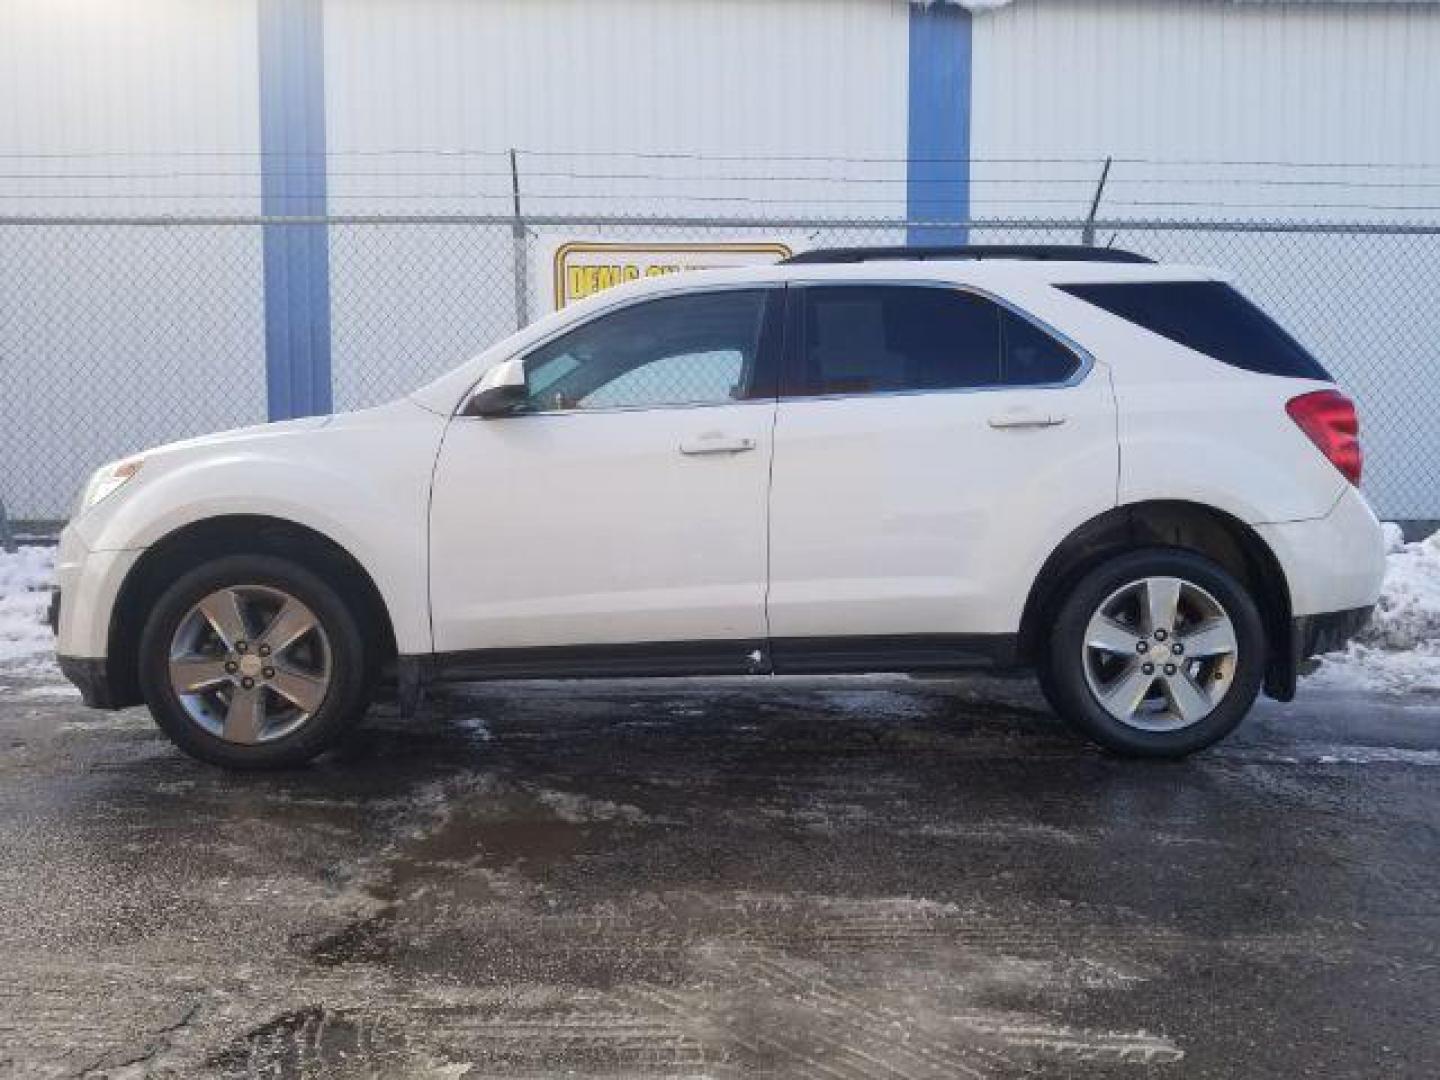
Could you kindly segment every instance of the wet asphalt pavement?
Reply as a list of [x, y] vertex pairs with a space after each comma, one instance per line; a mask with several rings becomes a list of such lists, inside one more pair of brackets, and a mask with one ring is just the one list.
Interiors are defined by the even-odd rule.
[[91, 714], [51, 678], [0, 673], [0, 1076], [791, 1077], [1356, 1077], [1440, 1075], [1440, 703], [1311, 693], [1289, 707], [1268, 703], [1221, 749], [1180, 764], [1120, 762], [1091, 749], [1050, 718], [1027, 683], [884, 680], [498, 685], [439, 698], [412, 723], [377, 714], [345, 754], [298, 773], [234, 777], [191, 762], [169, 747], [142, 712]]

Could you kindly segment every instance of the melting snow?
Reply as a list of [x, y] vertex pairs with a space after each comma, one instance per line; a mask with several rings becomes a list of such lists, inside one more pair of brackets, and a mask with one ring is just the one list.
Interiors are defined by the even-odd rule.
[[45, 621], [49, 602], [49, 591], [54, 571], [55, 548], [28, 545], [13, 553], [0, 552], [0, 662], [31, 661], [48, 657], [54, 646], [53, 636]]
[[1387, 571], [1382, 594], [1372, 619], [1345, 651], [1324, 656], [1320, 670], [1306, 680], [1306, 684], [1392, 693], [1416, 691], [1440, 692], [1440, 531], [1422, 541], [1404, 544], [1399, 528], [1387, 522]]

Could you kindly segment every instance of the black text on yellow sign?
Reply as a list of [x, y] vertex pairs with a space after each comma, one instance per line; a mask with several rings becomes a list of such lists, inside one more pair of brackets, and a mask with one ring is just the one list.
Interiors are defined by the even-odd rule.
[[788, 245], [770, 242], [704, 243], [653, 243], [570, 242], [556, 248], [554, 263], [554, 300], [556, 309], [626, 282], [694, 270], [772, 262], [788, 257], [793, 251]]

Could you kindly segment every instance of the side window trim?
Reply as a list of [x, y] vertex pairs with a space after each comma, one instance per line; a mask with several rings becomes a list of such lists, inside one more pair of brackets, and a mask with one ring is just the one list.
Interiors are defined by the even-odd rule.
[[[776, 401], [784, 337], [783, 322], [789, 284], [783, 281], [726, 283], [718, 285], [676, 289], [632, 298], [601, 309], [587, 318], [564, 326], [541, 339], [530, 343], [524, 349], [506, 355], [503, 362], [518, 360], [528, 364], [533, 356], [559, 339], [593, 324], [599, 320], [627, 309], [653, 301], [721, 292], [761, 292], [766, 293], [752, 386], [745, 396], [728, 401], [706, 401], [664, 404], [622, 405], [593, 408], [575, 408], [513, 413], [507, 420], [532, 418], [647, 411], [704, 409]], [[763, 380], [770, 383], [770, 393], [757, 393]], [[462, 404], [476, 391], [473, 384], [461, 400]]]
[[[989, 393], [1010, 390], [1044, 390], [1069, 388], [1084, 382], [1096, 365], [1093, 354], [1053, 326], [998, 294], [966, 283], [933, 279], [902, 280], [878, 278], [837, 280], [815, 279], [790, 280], [787, 292], [783, 359], [779, 398], [783, 401], [816, 401], [946, 394]], [[805, 389], [804, 359], [807, 345], [804, 312], [806, 293], [811, 288], [846, 287], [851, 286], [898, 286], [948, 289], [982, 298], [1030, 324], [1076, 357], [1077, 366], [1067, 379], [1055, 382], [1031, 384], [1007, 384], [1002, 381], [991, 385], [935, 389], [927, 388], [858, 392], [812, 393]], [[1004, 374], [1004, 333], [1002, 324], [1001, 378]]]
[[743, 397], [737, 398], [734, 403], [761, 401], [773, 402], [778, 399], [786, 336], [786, 317], [790, 290], [784, 281], [760, 286], [766, 293], [756, 357], [753, 367], [751, 382]]

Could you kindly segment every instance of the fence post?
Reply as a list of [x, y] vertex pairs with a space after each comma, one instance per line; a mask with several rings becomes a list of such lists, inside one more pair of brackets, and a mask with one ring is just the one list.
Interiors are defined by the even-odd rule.
[[1107, 155], [1082, 231], [1081, 242], [1086, 245], [1093, 245], [1095, 241], [1095, 222], [1112, 163], [1112, 157]]
[[510, 148], [509, 155], [512, 185], [512, 220], [513, 268], [517, 329], [523, 328], [528, 322], [528, 265], [526, 232], [521, 204], [520, 187], [516, 149]]
[[3, 500], [0, 498], [0, 547], [4, 552], [14, 554], [17, 549]]

